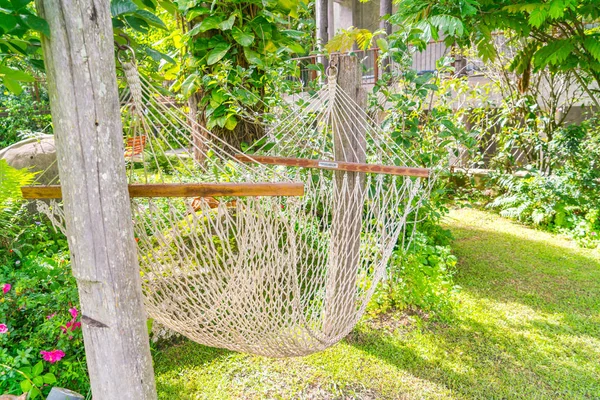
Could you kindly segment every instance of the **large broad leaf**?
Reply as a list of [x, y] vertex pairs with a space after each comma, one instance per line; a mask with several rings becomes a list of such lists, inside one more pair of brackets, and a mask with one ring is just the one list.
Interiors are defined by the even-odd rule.
[[207, 59], [207, 63], [208, 65], [212, 65], [216, 63], [222, 59], [227, 53], [229, 50], [231, 46], [229, 44], [225, 43], [221, 43], [211, 50], [208, 55]]
[[262, 68], [264, 67], [264, 63], [259, 53], [256, 52], [248, 49], [249, 48], [244, 48], [244, 54], [246, 58], [249, 62], [250, 63]]
[[144, 49], [147, 54], [155, 61], [158, 62], [162, 60], [164, 60], [172, 64], [176, 64], [176, 62], [173, 58], [166, 54], [153, 49], [149, 47], [145, 47]]
[[133, 12], [138, 9], [138, 6], [130, 0], [112, 0], [110, 8], [111, 8], [111, 13], [113, 17]]
[[26, 26], [45, 35], [46, 37], [50, 37], [50, 29], [48, 23], [43, 19], [34, 15], [30, 14], [24, 14], [19, 16]]
[[124, 18], [127, 23], [135, 30], [142, 33], [146, 33], [148, 32], [150, 27], [148, 23], [143, 19], [135, 16], [125, 16]]
[[177, 16], [178, 15], [178, 11], [177, 6], [170, 1], [159, 1], [159, 3], [161, 6], [163, 8], [170, 14], [173, 16]]
[[190, 10], [186, 13], [186, 17], [187, 21], [190, 21], [199, 16], [210, 14], [211, 12], [210, 8], [200, 6]]
[[147, 22], [150, 25], [163, 29], [167, 30], [167, 27], [163, 21], [157, 16], [151, 12], [150, 12], [146, 10], [138, 10], [133, 14], [137, 17], [141, 18]]
[[250, 46], [254, 41], [255, 38], [253, 33], [251, 32], [245, 32], [240, 29], [236, 27], [235, 26], [232, 30], [232, 35], [235, 41], [244, 47]]
[[157, 6], [157, 4], [156, 0], [137, 0], [145, 6], [153, 10], [156, 10]]
[[3, 85], [11, 92], [16, 95], [20, 95], [23, 91], [22, 87], [18, 81], [0, 77], [0, 79]]
[[15, 17], [9, 14], [7, 14], [0, 12], [0, 29], [2, 29], [5, 33], [11, 31], [17, 25], [17, 21]]
[[34, 0], [10, 0], [10, 2], [15, 10], [19, 10], [25, 8], [28, 4], [32, 2]]
[[192, 37], [196, 35], [213, 29], [218, 29], [219, 25], [223, 20], [222, 16], [211, 16], [206, 18], [196, 25], [188, 33], [189, 36]]
[[236, 15], [234, 14], [232, 14], [229, 18], [219, 23], [218, 27], [222, 30], [230, 30], [233, 26], [235, 22]]
[[10, 68], [6, 66], [0, 66], [0, 74], [6, 78], [13, 80], [25, 82], [31, 82], [35, 81], [35, 78], [29, 74], [23, 71], [15, 69]]

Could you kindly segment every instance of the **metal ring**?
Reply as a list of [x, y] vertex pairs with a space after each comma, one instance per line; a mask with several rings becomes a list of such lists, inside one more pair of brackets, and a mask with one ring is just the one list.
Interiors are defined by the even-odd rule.
[[135, 61], [135, 53], [133, 49], [128, 45], [119, 45], [118, 48], [117, 54], [117, 58], [121, 64], [122, 64], [129, 61], [123, 59], [123, 55], [129, 52], [130, 53], [131, 61]]
[[326, 72], [327, 76], [333, 78], [337, 76], [338, 71], [336, 66], [331, 65], [327, 68]]

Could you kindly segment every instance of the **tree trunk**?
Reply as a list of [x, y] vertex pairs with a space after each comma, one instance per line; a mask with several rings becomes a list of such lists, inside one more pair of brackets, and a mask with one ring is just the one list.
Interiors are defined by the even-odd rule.
[[202, 127], [205, 127], [205, 121], [199, 119], [198, 104], [200, 100], [200, 93], [198, 92], [192, 94], [188, 100], [189, 110], [188, 116], [189, 124], [192, 129], [192, 134], [191, 143], [195, 160], [202, 165], [205, 161], [208, 149], [206, 141], [208, 140], [206, 132]]
[[[360, 259], [360, 245], [364, 199], [364, 173], [339, 171], [334, 171], [333, 211], [331, 233], [331, 247], [327, 282], [324, 321], [324, 333], [330, 336], [342, 334], [355, 315], [357, 295], [356, 281]], [[362, 86], [362, 76], [358, 58], [351, 56], [339, 56], [337, 66], [337, 81], [342, 90], [348, 94], [357, 105], [351, 105], [347, 102], [341, 103], [339, 94], [335, 99], [333, 111], [334, 115], [333, 122], [334, 156], [337, 161], [366, 163], [366, 132], [350, 119], [355, 115], [363, 113], [366, 105], [366, 96]]]
[[142, 295], [139, 271], [126, 178], [121, 118], [116, 79], [113, 37], [109, 0], [36, 0], [40, 15], [50, 24], [51, 37], [42, 39], [44, 52], [66, 221], [67, 234], [72, 257], [72, 269], [78, 285], [81, 306], [84, 341], [93, 397], [97, 399], [155, 399], [156, 395]]

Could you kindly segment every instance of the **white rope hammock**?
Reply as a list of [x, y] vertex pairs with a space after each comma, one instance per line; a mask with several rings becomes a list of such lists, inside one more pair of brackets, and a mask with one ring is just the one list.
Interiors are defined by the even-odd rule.
[[[329, 83], [313, 96], [281, 112], [276, 123], [268, 127], [260, 145], [243, 154], [169, 104], [167, 99], [137, 72], [135, 62], [122, 62], [129, 90], [124, 92], [124, 129], [127, 137], [142, 148], [127, 153], [129, 183], [185, 183], [304, 184], [304, 196], [249, 196], [132, 198], [135, 231], [147, 311], [152, 318], [177, 332], [205, 345], [275, 357], [306, 355], [329, 347], [347, 335], [361, 317], [379, 281], [384, 277], [387, 263], [395, 247], [404, 245], [403, 240], [411, 238], [419, 207], [430, 191], [433, 180], [401, 174], [416, 172], [393, 166], [419, 168], [338, 84], [332, 74]], [[63, 224], [61, 207], [42, 204], [41, 208], [59, 225]]]

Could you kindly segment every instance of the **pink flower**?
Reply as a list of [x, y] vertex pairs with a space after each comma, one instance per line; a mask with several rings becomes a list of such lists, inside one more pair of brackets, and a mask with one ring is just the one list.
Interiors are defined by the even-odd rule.
[[71, 315], [74, 320], [77, 317], [78, 313], [77, 309], [75, 308], [71, 308], [70, 307], [69, 312]]
[[12, 285], [7, 283], [3, 285], [2, 290], [4, 294], [5, 294], [11, 290], [12, 286]]
[[66, 333], [69, 331], [73, 331], [76, 329], [81, 327], [81, 323], [80, 322], [70, 321], [64, 326], [59, 328], [64, 332], [62, 333]]
[[53, 313], [51, 314], [47, 316], [46, 315], [46, 319], [50, 320], [51, 319], [57, 314], [55, 313]]
[[0, 324], [0, 334], [3, 334], [8, 333], [8, 328], [6, 324]]
[[46, 351], [42, 350], [40, 353], [45, 361], [47, 361], [51, 363], [54, 363], [60, 361], [65, 355], [65, 354], [62, 350], [58, 350]]

